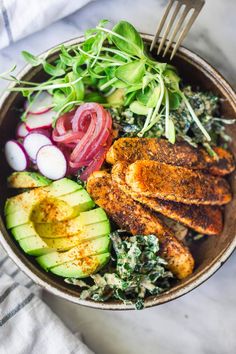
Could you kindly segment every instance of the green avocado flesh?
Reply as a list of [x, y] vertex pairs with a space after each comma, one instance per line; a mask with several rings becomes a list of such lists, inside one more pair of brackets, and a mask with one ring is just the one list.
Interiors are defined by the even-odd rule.
[[50, 271], [55, 274], [63, 277], [70, 278], [84, 278], [99, 271], [102, 267], [106, 265], [110, 258], [110, 253], [102, 253], [104, 254], [93, 256], [87, 257], [83, 259], [80, 259], [76, 261], [69, 262], [50, 268]]
[[[77, 262], [77, 278], [81, 273], [81, 277], [88, 276], [105, 264], [103, 257], [93, 259], [97, 266], [91, 264], [85, 270], [84, 260], [88, 258], [103, 254], [109, 254], [109, 250], [110, 240], [109, 236], [110, 230], [110, 223], [104, 210], [100, 208], [91, 209], [95, 206], [93, 201], [85, 189], [78, 184], [66, 178], [62, 178], [64, 179], [53, 182], [49, 186], [35, 188], [8, 199], [5, 206], [5, 213], [7, 228], [10, 229], [16, 241], [18, 241], [20, 246], [27, 254], [38, 257], [37, 262], [45, 269], [49, 269], [73, 262], [73, 272], [75, 272], [75, 265]], [[64, 272], [62, 267], [62, 274], [60, 274], [60, 267], [55, 274], [63, 276]], [[96, 262], [101, 259], [101, 264]]]
[[110, 242], [109, 237], [104, 236], [91, 241], [86, 241], [66, 252], [54, 252], [41, 256], [36, 259], [41, 266], [43, 268], [47, 270], [53, 267], [60, 265], [64, 263], [69, 262], [86, 257], [95, 255], [109, 252]]
[[46, 190], [51, 186], [34, 189], [23, 193], [7, 200], [5, 208], [6, 222], [8, 229], [25, 223], [31, 219], [35, 222], [48, 222], [67, 220], [73, 218], [83, 211], [89, 210], [95, 205], [88, 193], [78, 185], [80, 189], [68, 194], [55, 197], [51, 192]]
[[55, 250], [51, 248], [39, 237], [41, 236], [35, 235], [37, 236], [33, 236], [23, 239], [24, 240], [19, 240], [19, 244], [24, 251], [26, 253], [30, 255], [37, 256], [54, 251]]
[[47, 186], [53, 182], [49, 179], [36, 172], [13, 172], [8, 178], [8, 187], [11, 188], [29, 188], [42, 187]]
[[74, 193], [78, 190], [82, 189], [81, 185], [77, 184], [77, 183], [66, 178], [62, 179], [54, 182], [50, 185], [46, 187], [38, 188], [22, 193], [14, 197], [7, 199], [4, 210], [5, 215], [11, 214], [15, 212], [19, 212], [21, 208], [25, 209], [30, 208], [30, 210], [34, 204], [39, 202], [43, 199], [47, 197], [58, 198], [68, 194]]
[[108, 220], [97, 224], [94, 224], [85, 226], [83, 230], [79, 233], [75, 235], [58, 238], [45, 238], [41, 236], [43, 241], [50, 247], [55, 249], [59, 251], [62, 251], [67, 250], [77, 245], [82, 242], [89, 240], [106, 235], [110, 234], [110, 225]]
[[67, 221], [54, 223], [35, 223], [35, 228], [38, 233], [43, 237], [48, 238], [58, 238], [67, 236], [71, 236], [82, 232], [88, 231], [88, 229], [84, 228], [85, 225], [96, 224], [100, 223], [103, 221], [107, 221], [107, 217], [105, 212], [102, 208], [97, 208], [92, 210], [80, 213], [79, 216], [76, 217]]

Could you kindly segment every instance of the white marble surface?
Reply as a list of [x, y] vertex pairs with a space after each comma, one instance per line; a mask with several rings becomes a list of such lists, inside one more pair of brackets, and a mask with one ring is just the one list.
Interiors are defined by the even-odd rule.
[[[167, 304], [154, 308], [138, 312], [106, 312], [85, 308], [68, 303], [49, 294], [45, 294], [45, 299], [55, 311], [73, 331], [81, 331], [87, 344], [98, 354], [189, 354], [231, 354], [236, 353], [236, 286], [235, 282], [236, 266], [236, 252], [228, 261], [215, 275], [199, 288], [179, 299]], [[142, 31], [153, 33], [161, 14], [161, 9], [167, 1], [159, 0], [97, 0], [71, 16], [0, 51], [0, 72], [4, 71], [14, 63], [18, 64], [20, 68], [23, 64], [20, 55], [20, 50], [27, 50], [36, 54], [60, 42], [80, 35], [86, 28], [94, 26], [100, 18], [107, 18], [114, 22], [122, 18], [130, 21]], [[221, 71], [232, 84], [236, 87], [236, 66], [235, 62], [236, 48], [235, 38], [236, 32], [235, 18], [236, 8], [236, 0], [206, 0], [206, 6], [193, 28], [185, 43], [187, 47], [196, 51]], [[4, 82], [0, 82], [0, 89], [4, 89]]]

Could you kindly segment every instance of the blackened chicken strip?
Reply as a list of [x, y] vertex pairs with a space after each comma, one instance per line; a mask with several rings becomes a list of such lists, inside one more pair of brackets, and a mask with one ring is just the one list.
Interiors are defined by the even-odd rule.
[[152, 160], [166, 163], [172, 165], [181, 166], [196, 170], [204, 170], [214, 175], [222, 176], [231, 173], [235, 168], [235, 163], [232, 154], [228, 151], [220, 147], [213, 148], [219, 158], [212, 157], [202, 148], [195, 148], [184, 142], [177, 142], [173, 145], [164, 139], [154, 138], [121, 138], [116, 140], [109, 150], [106, 156], [107, 163], [115, 164], [118, 161], [124, 161], [132, 163], [138, 160]]
[[110, 174], [104, 171], [99, 171], [93, 173], [89, 178], [87, 182], [87, 190], [96, 203], [97, 204], [104, 209], [120, 228], [125, 229], [134, 235], [141, 234], [146, 235], [153, 234], [157, 236], [160, 242], [162, 256], [168, 263], [169, 268], [180, 280], [188, 276], [192, 273], [194, 266], [194, 260], [188, 249], [179, 241], [175, 237], [172, 232], [156, 215], [124, 193], [112, 179]]
[[145, 160], [140, 160], [128, 166], [126, 174], [126, 183], [136, 192], [143, 196], [150, 197], [155, 197], [166, 200], [184, 203], [185, 204], [220, 205], [227, 204], [232, 198], [229, 185], [224, 178], [205, 174], [197, 171], [178, 166], [174, 166], [155, 161]]
[[178, 203], [170, 201], [167, 201], [156, 198], [149, 198], [141, 195], [135, 192], [126, 184], [125, 180], [125, 176], [128, 165], [126, 162], [118, 162], [113, 166], [112, 171], [112, 178], [119, 186], [122, 191], [133, 198], [133, 199], [162, 214], [165, 216], [185, 225], [200, 233], [209, 235], [213, 235], [220, 234], [223, 226], [222, 213], [220, 208], [215, 206], [207, 206], [203, 205], [199, 206], [195, 205], [187, 205], [182, 203]]

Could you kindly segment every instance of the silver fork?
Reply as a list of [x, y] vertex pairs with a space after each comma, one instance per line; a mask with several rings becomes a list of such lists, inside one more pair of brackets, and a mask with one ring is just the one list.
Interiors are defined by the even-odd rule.
[[[186, 36], [201, 10], [205, 3], [205, 0], [169, 0], [164, 14], [158, 27], [154, 38], [151, 44], [150, 51], [152, 51], [155, 45], [158, 41], [161, 31], [163, 34], [158, 47], [157, 53], [159, 55], [166, 42], [166, 46], [162, 56], [164, 57], [167, 53], [172, 44], [175, 42], [170, 58], [171, 59], [173, 58], [178, 48]], [[165, 28], [165, 24], [169, 14], [171, 17], [168, 23]], [[175, 40], [177, 34], [179, 34], [177, 39]], [[192, 13], [190, 14], [191, 9]]]

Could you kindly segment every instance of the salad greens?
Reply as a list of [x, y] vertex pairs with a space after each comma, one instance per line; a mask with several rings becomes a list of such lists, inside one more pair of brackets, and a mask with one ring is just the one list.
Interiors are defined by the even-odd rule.
[[[90, 29], [85, 33], [85, 42], [66, 47], [62, 45], [54, 49], [49, 53], [59, 52], [58, 59], [53, 63], [49, 63], [44, 56], [37, 57], [25, 51], [21, 52], [26, 61], [33, 66], [42, 65], [45, 72], [49, 75], [49, 79], [42, 83], [37, 83], [21, 81], [14, 77], [12, 72], [6, 73], [0, 77], [17, 82], [17, 87], [12, 88], [11, 91], [21, 91], [31, 103], [34, 99], [34, 94], [46, 90], [53, 95], [53, 108], [55, 112], [56, 118], [62, 113], [72, 110], [76, 105], [89, 101], [98, 102], [107, 107], [120, 107], [123, 111], [127, 109], [139, 118], [139, 127], [138, 136], [146, 136], [151, 129], [158, 126], [163, 122], [159, 135], [163, 135], [173, 144], [176, 139], [176, 135], [179, 135], [178, 127], [172, 113], [182, 105], [187, 115], [187, 121], [196, 126], [204, 142], [210, 142], [211, 138], [206, 128], [195, 112], [188, 97], [180, 87], [180, 78], [174, 66], [165, 63], [161, 63], [151, 58], [140, 35], [132, 25], [125, 21], [120, 21], [111, 30], [106, 27], [108, 21], [102, 20], [96, 28]], [[122, 90], [122, 95], [119, 101], [109, 99], [117, 90]], [[185, 127], [186, 121], [180, 117], [180, 121]]]
[[[210, 155], [215, 155], [215, 153], [211, 147], [211, 146], [219, 144], [218, 138], [220, 138], [227, 143], [230, 139], [226, 132], [226, 126], [235, 122], [233, 119], [226, 119], [219, 117], [219, 98], [210, 92], [193, 91], [190, 86], [183, 86], [183, 92], [188, 99], [196, 114], [208, 132], [211, 137], [211, 142], [207, 142], [196, 124], [189, 116], [188, 111], [185, 105], [182, 101], [178, 103], [178, 107], [169, 111], [169, 114], [175, 127], [176, 136], [184, 140], [194, 147], [197, 147], [199, 143], [204, 146]], [[117, 107], [109, 108], [109, 109], [113, 119], [113, 124], [119, 131], [122, 136], [133, 137], [138, 135], [143, 126], [143, 116], [136, 114], [129, 108]], [[165, 131], [165, 116], [162, 116], [160, 120], [143, 135], [146, 137], [161, 137]]]
[[166, 270], [167, 262], [158, 255], [159, 247], [158, 238], [154, 235], [148, 235], [146, 236], [140, 235], [124, 237], [122, 230], [117, 230], [110, 234], [115, 254], [114, 260], [107, 272], [105, 268], [99, 274], [91, 275], [94, 284], [90, 285], [82, 280], [67, 278], [65, 282], [79, 286], [83, 289], [80, 296], [82, 300], [89, 298], [96, 301], [105, 301], [112, 297], [122, 301], [127, 304], [131, 303], [135, 304], [136, 309], [142, 309], [144, 306], [144, 299], [147, 294], [152, 295], [159, 294], [168, 289], [170, 285], [169, 281], [173, 276], [171, 272]]

